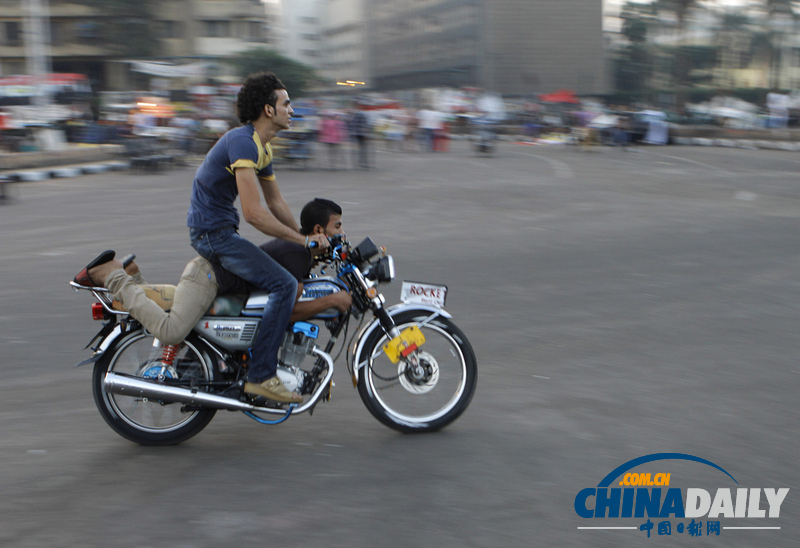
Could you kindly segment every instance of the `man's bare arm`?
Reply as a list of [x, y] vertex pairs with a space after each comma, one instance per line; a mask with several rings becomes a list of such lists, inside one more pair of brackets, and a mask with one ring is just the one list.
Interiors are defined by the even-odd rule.
[[[290, 318], [290, 322], [294, 322], [308, 319], [331, 308], [335, 308], [342, 312], [347, 311], [352, 305], [352, 300], [350, 295], [345, 291], [340, 291], [320, 298], [302, 302], [296, 302]], [[298, 285], [302, 288], [302, 283]]]
[[296, 221], [292, 215], [288, 204], [283, 197], [275, 180], [259, 179], [259, 183], [265, 198], [268, 207], [272, 214], [281, 222], [287, 226], [299, 232], [299, 227]]
[[[303, 245], [307, 239], [298, 232], [296, 224], [289, 213], [292, 223], [288, 225], [274, 215], [271, 210], [264, 207], [261, 201], [261, 196], [259, 190], [259, 181], [253, 168], [236, 168], [235, 173], [242, 209], [243, 216], [246, 222], [265, 234], [271, 236]], [[281, 200], [288, 212], [288, 206], [281, 196]], [[270, 198], [265, 195], [268, 202]]]

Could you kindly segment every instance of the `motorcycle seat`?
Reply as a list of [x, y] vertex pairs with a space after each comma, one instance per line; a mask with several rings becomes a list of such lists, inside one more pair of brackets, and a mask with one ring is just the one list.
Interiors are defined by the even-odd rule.
[[232, 317], [239, 316], [243, 311], [248, 295], [227, 294], [217, 296], [204, 316], [225, 316]]

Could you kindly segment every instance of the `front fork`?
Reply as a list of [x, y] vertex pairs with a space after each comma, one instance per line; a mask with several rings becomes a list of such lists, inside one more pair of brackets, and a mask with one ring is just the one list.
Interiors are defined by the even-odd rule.
[[391, 340], [399, 336], [400, 334], [393, 319], [384, 307], [380, 306], [375, 312], [375, 315], [378, 319], [384, 331]]
[[[375, 315], [378, 319], [382, 328], [389, 338], [390, 341], [402, 335], [391, 316], [382, 304], [375, 311]], [[415, 378], [421, 378], [425, 375], [425, 371], [420, 363], [419, 356], [419, 351], [416, 349], [402, 357], [402, 361], [408, 365], [406, 371], [411, 373]]]

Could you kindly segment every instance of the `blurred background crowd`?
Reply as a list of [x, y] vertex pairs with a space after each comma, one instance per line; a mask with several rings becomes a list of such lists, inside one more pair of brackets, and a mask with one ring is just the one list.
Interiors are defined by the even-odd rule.
[[134, 157], [168, 149], [181, 157], [202, 156], [221, 134], [237, 124], [233, 107], [240, 82], [251, 72], [271, 69], [285, 81], [296, 106], [293, 128], [275, 142], [276, 156], [283, 160], [332, 168], [369, 167], [374, 150], [447, 152], [450, 139], [496, 140], [502, 138], [532, 144], [599, 143], [625, 145], [637, 143], [668, 144], [678, 128], [697, 127], [737, 130], [791, 130], [800, 124], [800, 37], [796, 3], [789, 0], [667, 0], [641, 1], [562, 0], [554, 3], [523, 0], [421, 0], [409, 3], [380, 0], [102, 0], [0, 0], [0, 153], [45, 151], [78, 145], [118, 144]]

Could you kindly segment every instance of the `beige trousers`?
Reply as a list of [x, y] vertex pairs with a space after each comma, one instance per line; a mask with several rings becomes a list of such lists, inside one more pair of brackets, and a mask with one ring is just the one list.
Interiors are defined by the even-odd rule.
[[[186, 337], [212, 304], [217, 294], [218, 287], [213, 270], [207, 260], [196, 256], [186, 267], [174, 292], [174, 296], [168, 291], [163, 291], [163, 286], [148, 286], [140, 273], [133, 276], [127, 275], [123, 269], [114, 270], [106, 280], [106, 286], [116, 300], [151, 333], [165, 344], [178, 344]], [[148, 296], [148, 291], [159, 291], [159, 299], [163, 304], [163, 308]]]

